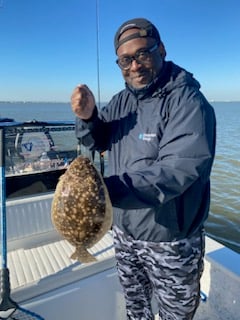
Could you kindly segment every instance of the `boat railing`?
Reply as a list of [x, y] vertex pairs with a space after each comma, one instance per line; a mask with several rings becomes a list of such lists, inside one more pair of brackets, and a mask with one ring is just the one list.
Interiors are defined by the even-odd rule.
[[46, 192], [54, 190], [59, 177], [63, 174], [68, 166], [78, 154], [78, 141], [74, 135], [75, 125], [74, 121], [48, 121], [44, 122], [35, 120], [28, 122], [0, 122], [0, 128], [3, 132], [3, 138], [0, 144], [4, 144], [4, 168], [6, 180], [6, 198], [14, 198], [32, 194]]

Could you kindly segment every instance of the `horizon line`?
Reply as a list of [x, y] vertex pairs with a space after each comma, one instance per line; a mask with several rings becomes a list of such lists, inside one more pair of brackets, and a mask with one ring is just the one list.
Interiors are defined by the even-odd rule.
[[[62, 101], [44, 100], [12, 100], [0, 100], [0, 103], [72, 103], [69, 101]], [[222, 100], [208, 99], [208, 100], [210, 103], [215, 102], [240, 102], [240, 98], [239, 100]], [[108, 101], [103, 101], [99, 103], [108, 103]]]

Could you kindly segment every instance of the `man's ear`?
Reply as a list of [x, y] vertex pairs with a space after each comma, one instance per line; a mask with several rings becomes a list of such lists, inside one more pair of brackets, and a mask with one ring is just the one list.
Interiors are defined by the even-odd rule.
[[166, 52], [164, 44], [161, 42], [159, 45], [159, 47], [160, 53], [163, 59], [165, 59], [166, 55]]

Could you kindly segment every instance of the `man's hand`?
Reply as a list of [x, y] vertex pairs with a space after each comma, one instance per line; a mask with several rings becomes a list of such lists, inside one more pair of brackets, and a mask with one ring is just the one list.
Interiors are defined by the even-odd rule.
[[90, 119], [93, 113], [93, 112], [95, 105], [95, 99], [93, 94], [90, 90], [86, 85], [78, 85], [74, 90], [72, 95], [71, 98], [71, 102], [72, 110], [76, 115], [78, 117], [84, 120]]

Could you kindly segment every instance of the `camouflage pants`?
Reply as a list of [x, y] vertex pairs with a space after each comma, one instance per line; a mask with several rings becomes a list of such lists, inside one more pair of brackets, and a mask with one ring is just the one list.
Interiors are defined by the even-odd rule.
[[126, 303], [127, 317], [128, 320], [153, 320], [154, 316], [152, 312], [151, 301], [153, 296], [157, 303], [160, 319], [165, 320], [192, 320], [199, 303], [200, 299], [200, 279], [203, 269], [203, 262], [205, 243], [203, 233], [178, 241], [172, 242], [163, 242], [159, 243], [136, 240], [129, 236], [124, 235], [120, 229], [114, 226], [113, 231], [118, 271], [120, 282], [123, 288]]

